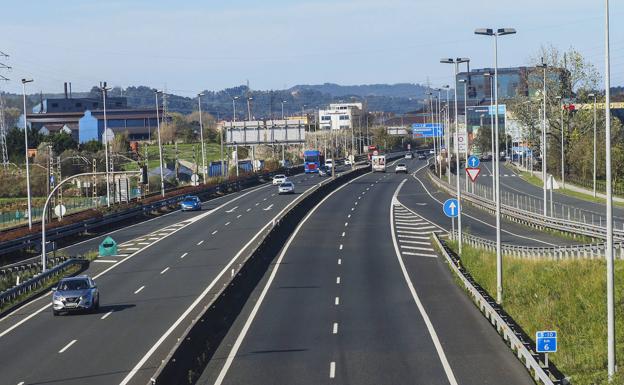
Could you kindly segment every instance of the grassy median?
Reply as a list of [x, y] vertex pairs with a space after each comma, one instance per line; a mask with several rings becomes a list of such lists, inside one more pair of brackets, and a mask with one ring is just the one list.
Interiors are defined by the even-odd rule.
[[[607, 384], [606, 319], [606, 263], [600, 260], [581, 260], [557, 261], [504, 258], [504, 308], [533, 339], [537, 330], [557, 330], [559, 337], [558, 352], [550, 355], [550, 360], [576, 385]], [[461, 259], [464, 266], [492, 297], [496, 297], [496, 271], [495, 254], [472, 248], [464, 245]], [[624, 270], [624, 261], [616, 261], [615, 267], [616, 297], [616, 357], [624, 357]], [[624, 375], [621, 371], [614, 380], [612, 384], [624, 384]], [[456, 250], [456, 242], [450, 245]]]

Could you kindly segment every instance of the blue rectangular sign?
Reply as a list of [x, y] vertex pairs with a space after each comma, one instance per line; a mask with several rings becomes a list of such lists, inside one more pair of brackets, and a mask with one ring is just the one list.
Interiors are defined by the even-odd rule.
[[557, 351], [557, 331], [537, 331], [536, 334], [536, 351], [539, 353], [552, 353]]
[[435, 136], [438, 137], [442, 136], [444, 131], [444, 125], [441, 123], [413, 123], [412, 126], [412, 134], [413, 138], [430, 138]]
[[[498, 107], [498, 111], [499, 115], [505, 115], [506, 113], [506, 105], [504, 104], [499, 104]], [[489, 106], [488, 107], [488, 111], [489, 115], [494, 115], [495, 107], [496, 106], [491, 105]]]

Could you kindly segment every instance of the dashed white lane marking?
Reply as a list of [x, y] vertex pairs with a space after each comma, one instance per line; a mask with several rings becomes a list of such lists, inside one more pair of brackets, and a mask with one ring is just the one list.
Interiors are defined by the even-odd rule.
[[267, 199], [268, 198], [264, 198], [263, 201], [266, 201]]
[[275, 204], [272, 204], [267, 207], [262, 210], [266, 211], [271, 210], [274, 205]]
[[188, 252], [185, 253], [180, 256], [181, 260], [182, 259], [189, 254], [188, 253]]
[[238, 214], [240, 215], [237, 215], [236, 219], [237, 217], [237, 219], [241, 217], [242, 215], [243, 214]]
[[161, 275], [168, 271], [170, 268], [171, 267], [167, 267], [160, 272]]
[[354, 211], [355, 210], [354, 206], [352, 209], [351, 207], [351, 211]]
[[338, 332], [338, 323], [334, 322], [333, 325], [332, 333], [335, 334], [339, 333]]
[[335, 362], [331, 361], [333, 362], [330, 362], [330, 370], [329, 377], [333, 379], [334, 377], [335, 379]]
[[339, 246], [339, 250], [342, 250], [343, 248], [343, 244], [340, 244]]
[[358, 205], [358, 204], [357, 200], [355, 203], [354, 201], [354, 205]]
[[336, 284], [340, 284], [341, 280], [340, 276], [339, 275], [336, 279]]
[[359, 196], [358, 199], [359, 201], [361, 198], [361, 196]]
[[347, 214], [349, 215], [346, 217], [351, 218], [351, 214]]
[[112, 310], [108, 312], [101, 317], [102, 320], [106, 319], [109, 316], [113, 313], [113, 310]]
[[142, 286], [134, 292], [134, 294], [138, 294], [140, 292], [146, 287], [144, 286]]
[[259, 206], [260, 204], [260, 202], [258, 202], [254, 204], [256, 205], [254, 206]]
[[343, 232], [341, 236], [344, 237], [345, 236], [345, 232]]
[[227, 226], [232, 222], [227, 222], [226, 221], [225, 226]]
[[231, 213], [237, 209], [238, 207], [239, 206], [235, 206], [229, 210], [224, 211], [227, 213]]
[[405, 255], [417, 256], [424, 257], [434, 258], [438, 258], [438, 256], [434, 254], [418, 253], [403, 251], [402, 254]]
[[219, 231], [217, 230], [213, 231], [211, 234], [213, 235], [217, 233]]
[[202, 240], [198, 242], [197, 245], [197, 246], [201, 246], [199, 245], [203, 244], [204, 240]]
[[249, 212], [253, 209], [249, 208], [245, 211]]
[[78, 341], [75, 339], [70, 342], [64, 347], [60, 350], [59, 351], [58, 353], [62, 353], [64, 352], [75, 343]]
[[20, 382], [16, 385], [24, 385], [25, 383], [23, 380], [22, 382]]
[[339, 257], [338, 261], [338, 265], [341, 265], [341, 260]]
[[345, 222], [345, 225], [343, 226], [347, 227], [348, 226], [348, 222]]
[[274, 193], [272, 194], [271, 195], [271, 196], [275, 196], [277, 194]]
[[335, 297], [335, 304], [336, 306], [339, 305], [340, 301], [340, 298], [339, 297]]

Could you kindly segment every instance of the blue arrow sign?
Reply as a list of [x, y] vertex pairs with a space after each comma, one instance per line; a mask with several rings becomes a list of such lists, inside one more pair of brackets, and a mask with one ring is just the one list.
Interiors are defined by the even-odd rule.
[[557, 351], [557, 331], [537, 331], [536, 334], [536, 352], [541, 353], [552, 353]]
[[447, 217], [457, 217], [459, 213], [459, 204], [457, 200], [458, 199], [452, 198], [451, 199], [447, 199], [444, 203], [443, 208], [444, 212]]
[[478, 157], [474, 155], [471, 155], [468, 159], [467, 164], [468, 162], [469, 167], [474, 168], [475, 168], [479, 167], [480, 163], [480, 161]]
[[54, 187], [55, 185], [55, 177], [54, 175], [50, 175], [50, 183], [51, 187]]

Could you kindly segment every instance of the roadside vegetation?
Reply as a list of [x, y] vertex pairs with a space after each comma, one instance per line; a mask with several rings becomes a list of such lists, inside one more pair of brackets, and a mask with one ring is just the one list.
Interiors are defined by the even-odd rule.
[[[537, 330], [557, 330], [559, 337], [558, 353], [549, 354], [549, 359], [576, 385], [607, 384], [606, 319], [606, 264], [604, 260], [577, 260], [561, 261], [520, 259], [505, 257], [503, 270], [504, 284], [504, 308], [533, 340]], [[495, 254], [463, 245], [461, 260], [464, 267], [492, 297], [496, 298], [496, 261]], [[616, 356], [624, 357], [624, 309], [621, 304], [624, 299], [624, 286], [616, 284]], [[624, 279], [624, 261], [617, 260], [615, 264], [615, 281], [621, 283]], [[616, 377], [613, 384], [624, 384], [624, 375], [621, 371]], [[452, 249], [457, 251], [457, 242], [450, 242]]]

